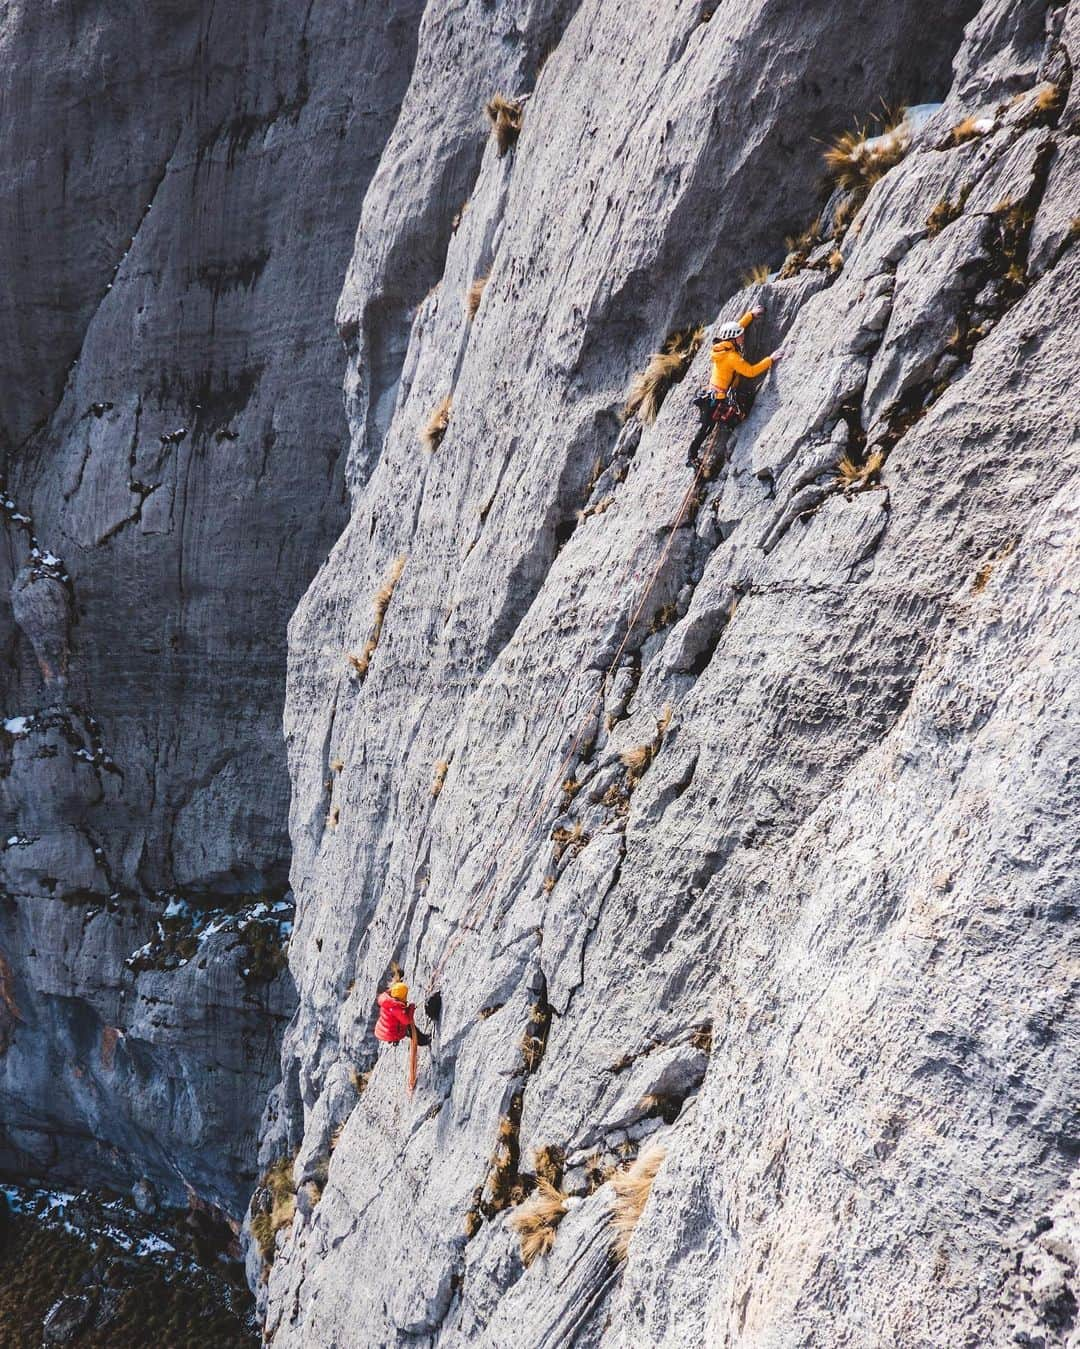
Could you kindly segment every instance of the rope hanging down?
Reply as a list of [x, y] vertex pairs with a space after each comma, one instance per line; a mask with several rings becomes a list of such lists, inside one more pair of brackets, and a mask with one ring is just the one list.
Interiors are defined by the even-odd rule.
[[[532, 831], [560, 790], [564, 778], [603, 703], [609, 682], [628, 646], [634, 629], [640, 618], [672, 550], [675, 538], [701, 482], [708, 475], [720, 429], [719, 424], [710, 438], [695, 475], [670, 525], [666, 542], [636, 605], [632, 607], [622, 639], [579, 726], [546, 792], [518, 834], [520, 840], [497, 868], [490, 885], [483, 889], [484, 880], [515, 832], [518, 813], [531, 784], [529, 774], [525, 775], [508, 828], [485, 864], [472, 901], [460, 921], [458, 930], [447, 944], [433, 969], [427, 985], [429, 993], [437, 990], [447, 964], [467, 933], [475, 931], [474, 921], [483, 915], [502, 882], [522, 856]], [[568, 674], [558, 708], [560, 712], [570, 686], [577, 671], [575, 666]]]

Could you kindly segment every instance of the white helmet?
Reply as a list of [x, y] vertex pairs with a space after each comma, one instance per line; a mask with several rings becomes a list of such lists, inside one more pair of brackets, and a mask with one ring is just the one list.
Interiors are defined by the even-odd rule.
[[744, 337], [744, 329], [738, 322], [719, 324], [713, 333], [713, 342], [736, 341]]

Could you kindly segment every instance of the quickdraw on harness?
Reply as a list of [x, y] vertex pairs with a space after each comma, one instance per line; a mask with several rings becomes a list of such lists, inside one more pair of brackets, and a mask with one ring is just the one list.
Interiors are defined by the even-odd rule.
[[727, 426], [734, 426], [746, 419], [746, 411], [733, 385], [720, 395], [711, 389], [704, 390], [693, 399], [693, 404], [700, 412], [703, 423]]

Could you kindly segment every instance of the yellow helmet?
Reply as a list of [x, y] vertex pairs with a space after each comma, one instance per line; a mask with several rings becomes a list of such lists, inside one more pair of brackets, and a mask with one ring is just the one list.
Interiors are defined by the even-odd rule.
[[409, 990], [407, 984], [399, 980], [390, 984], [388, 991], [392, 997], [403, 1002], [407, 999]]

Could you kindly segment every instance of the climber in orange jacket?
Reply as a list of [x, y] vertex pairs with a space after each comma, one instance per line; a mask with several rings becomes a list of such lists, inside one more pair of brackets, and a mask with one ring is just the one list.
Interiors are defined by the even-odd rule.
[[375, 1037], [385, 1043], [394, 1044], [409, 1036], [411, 1030], [416, 1029], [417, 1043], [425, 1046], [430, 1044], [430, 1036], [416, 1028], [414, 1019], [415, 1005], [407, 1002], [409, 988], [403, 981], [397, 980], [390, 984], [388, 990], [380, 993], [376, 1000], [380, 1011], [374, 1030]]
[[756, 305], [742, 315], [738, 322], [721, 324], [714, 330], [711, 354], [711, 375], [709, 388], [694, 400], [701, 415], [702, 427], [689, 448], [687, 463], [696, 466], [701, 446], [717, 424], [732, 426], [744, 419], [746, 414], [736, 392], [741, 378], [755, 378], [767, 372], [784, 354], [780, 348], [756, 363], [747, 362], [742, 353], [745, 332], [755, 318], [764, 314], [763, 306]]

